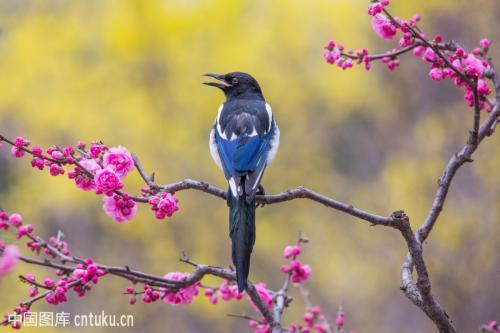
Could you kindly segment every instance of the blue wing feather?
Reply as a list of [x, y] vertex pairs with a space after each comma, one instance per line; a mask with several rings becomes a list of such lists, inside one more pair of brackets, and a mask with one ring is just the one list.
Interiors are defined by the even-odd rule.
[[243, 177], [253, 173], [257, 174], [254, 181], [260, 181], [260, 176], [263, 170], [266, 166], [267, 156], [271, 147], [270, 142], [274, 134], [275, 130], [273, 121], [270, 131], [263, 135], [250, 136], [245, 136], [231, 140], [227, 140], [221, 137], [216, 129], [215, 132], [215, 137], [225, 176], [228, 180], [232, 177]]

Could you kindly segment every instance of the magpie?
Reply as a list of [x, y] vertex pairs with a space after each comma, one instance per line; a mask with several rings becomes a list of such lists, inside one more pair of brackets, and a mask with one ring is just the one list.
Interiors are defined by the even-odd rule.
[[229, 209], [229, 234], [232, 241], [232, 258], [236, 271], [238, 289], [240, 293], [246, 289], [250, 265], [250, 259], [256, 237], [255, 215], [256, 205], [255, 195], [264, 191], [260, 184], [265, 168], [274, 158], [278, 150], [280, 133], [275, 121], [271, 107], [266, 102], [259, 84], [251, 75], [241, 72], [232, 72], [227, 74], [203, 74], [216, 79], [220, 82], [204, 82], [204, 84], [221, 89], [225, 95], [226, 100], [219, 108], [209, 139], [209, 146], [212, 157], [217, 165], [223, 172], [225, 177], [229, 184], [227, 202]]

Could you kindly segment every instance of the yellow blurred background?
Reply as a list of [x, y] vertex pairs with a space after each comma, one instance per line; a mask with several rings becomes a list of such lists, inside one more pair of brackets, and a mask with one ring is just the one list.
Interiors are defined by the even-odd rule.
[[[322, 47], [330, 37], [354, 48], [368, 47], [371, 52], [387, 50], [396, 44], [379, 40], [371, 30], [366, 0], [231, 0], [0, 0], [0, 133], [12, 137], [20, 134], [43, 146], [101, 139], [109, 146], [122, 144], [140, 156], [145, 168], [156, 173], [159, 184], [192, 177], [226, 188], [224, 177], [212, 161], [208, 149], [208, 135], [223, 97], [221, 93], [201, 84], [203, 72], [246, 71], [257, 77], [281, 128], [281, 146], [275, 162], [267, 170], [263, 182], [269, 194], [302, 185], [382, 215], [404, 208], [415, 228], [421, 223], [432, 201], [436, 183], [448, 158], [464, 144], [473, 115], [452, 83], [434, 83], [427, 78], [427, 66], [410, 54], [402, 58], [401, 69], [391, 73], [378, 63], [368, 74], [361, 67], [344, 72], [323, 62]], [[360, 223], [356, 219], [303, 200], [259, 208], [257, 219], [257, 239], [250, 278], [277, 290], [281, 284], [282, 247], [295, 241], [299, 229], [311, 238], [302, 258], [314, 268], [308, 284], [314, 304], [319, 304], [332, 319], [341, 303], [345, 309], [348, 327], [360, 332], [433, 332], [432, 324], [400, 291], [399, 269], [406, 252], [404, 242], [396, 231]], [[148, 206], [141, 206], [135, 220], [122, 226], [103, 214], [100, 197], [79, 190], [65, 176], [55, 178], [30, 168], [29, 159], [13, 160], [5, 147], [0, 154], [0, 206], [10, 212], [18, 212], [46, 238], [62, 229], [75, 255], [93, 257], [99, 262], [130, 267], [157, 274], [191, 269], [177, 260], [184, 249], [197, 262], [226, 266], [230, 264], [227, 210], [224, 201], [193, 190], [178, 193], [181, 210], [169, 220], [156, 221]], [[500, 158], [497, 152], [500, 134], [486, 140], [475, 156], [475, 162], [466, 166], [458, 173], [443, 214], [424, 248], [435, 294], [463, 333], [476, 331], [479, 324], [500, 316], [500, 275], [499, 240]], [[54, 307], [37, 303], [33, 311], [100, 312], [134, 314], [136, 326], [119, 332], [240, 332], [248, 330], [246, 321], [225, 316], [229, 313], [253, 313], [246, 301], [212, 305], [202, 296], [191, 306], [173, 306], [164, 303], [128, 305], [127, 297], [120, 294], [128, 283], [113, 277], [103, 279], [88, 295]], [[483, 37], [494, 40], [491, 53], [500, 61], [499, 0], [392, 1], [391, 13], [406, 18], [420, 11], [424, 31], [460, 41], [469, 50]], [[40, 277], [50, 277], [51, 271], [21, 264], [16, 271], [0, 282], [0, 313], [7, 311], [27, 296], [27, 287], [17, 282], [17, 274], [33, 272]], [[294, 291], [294, 302], [283, 318], [285, 323], [301, 321], [305, 305]], [[110, 329], [69, 327], [57, 332], [106, 332]], [[135, 175], [126, 180], [129, 189], [139, 189], [142, 181]], [[55, 329], [25, 328], [25, 332], [55, 332]]]

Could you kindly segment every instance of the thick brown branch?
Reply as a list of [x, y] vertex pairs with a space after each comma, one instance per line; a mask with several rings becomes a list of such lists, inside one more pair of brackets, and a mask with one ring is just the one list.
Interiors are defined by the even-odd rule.
[[[440, 332], [456, 332], [452, 322], [442, 307], [431, 294], [431, 286], [430, 282], [422, 254], [422, 244], [429, 235], [433, 228], [443, 208], [451, 183], [459, 168], [467, 162], [472, 162], [472, 155], [485, 137], [491, 135], [500, 116], [500, 94], [497, 93], [497, 100], [489, 115], [477, 131], [477, 139], [470, 138], [462, 149], [450, 159], [438, 184], [438, 186], [432, 206], [423, 224], [418, 229], [414, 236], [409, 225], [402, 227], [401, 231], [408, 245], [409, 251], [403, 264], [401, 269], [402, 289], [410, 300], [416, 305], [423, 310], [436, 325]], [[500, 83], [491, 63], [489, 75], [492, 79], [495, 85], [497, 92], [500, 91]], [[414, 266], [418, 277], [416, 285], [413, 281], [412, 271]], [[474, 121], [479, 121], [476, 117]]]
[[[381, 216], [364, 211], [346, 203], [334, 199], [313, 191], [305, 187], [300, 186], [274, 195], [257, 195], [256, 198], [257, 203], [267, 204], [266, 205], [284, 202], [299, 199], [308, 199], [322, 204], [326, 206], [343, 212], [371, 223], [377, 225], [394, 226], [394, 219], [390, 217]], [[173, 193], [184, 190], [191, 189], [198, 190], [213, 195], [222, 199], [226, 199], [227, 192], [217, 187], [204, 182], [190, 179], [185, 179], [179, 182], [160, 186], [156, 186], [162, 191]]]

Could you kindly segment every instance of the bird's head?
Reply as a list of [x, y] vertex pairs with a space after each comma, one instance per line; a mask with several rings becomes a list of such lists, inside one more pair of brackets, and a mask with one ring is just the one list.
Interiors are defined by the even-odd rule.
[[212, 77], [220, 82], [204, 82], [204, 84], [211, 86], [217, 87], [223, 91], [227, 99], [239, 97], [250, 96], [254, 95], [263, 98], [262, 92], [260, 87], [257, 81], [250, 75], [246, 73], [240, 72], [233, 72], [225, 74], [216, 74], [212, 73], [204, 74], [204, 76]]

